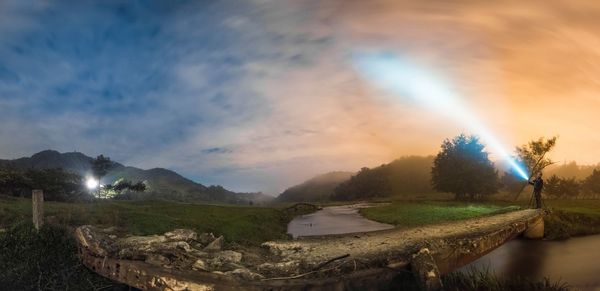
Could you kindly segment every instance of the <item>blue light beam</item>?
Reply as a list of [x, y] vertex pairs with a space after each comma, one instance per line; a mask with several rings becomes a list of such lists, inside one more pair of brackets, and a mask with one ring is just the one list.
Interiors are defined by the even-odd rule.
[[511, 156], [505, 148], [497, 139], [467, 108], [461, 101], [460, 95], [442, 78], [434, 72], [418, 64], [394, 54], [388, 53], [363, 53], [354, 55], [353, 61], [360, 74], [379, 88], [397, 97], [407, 98], [433, 110], [439, 111], [461, 123], [477, 134], [499, 157], [507, 162], [522, 179], [529, 180], [527, 173]]

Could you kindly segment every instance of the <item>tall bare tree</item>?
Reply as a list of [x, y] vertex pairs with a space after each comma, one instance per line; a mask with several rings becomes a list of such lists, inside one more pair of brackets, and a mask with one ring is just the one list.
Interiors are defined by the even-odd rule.
[[[516, 148], [516, 158], [520, 163], [526, 167], [529, 174], [529, 179], [542, 172], [544, 168], [554, 163], [547, 155], [556, 145], [557, 138], [556, 136], [547, 139], [541, 136], [539, 139], [530, 141], [529, 143]], [[527, 183], [524, 183], [520, 190], [515, 194], [514, 200], [517, 200], [519, 196], [527, 185]]]

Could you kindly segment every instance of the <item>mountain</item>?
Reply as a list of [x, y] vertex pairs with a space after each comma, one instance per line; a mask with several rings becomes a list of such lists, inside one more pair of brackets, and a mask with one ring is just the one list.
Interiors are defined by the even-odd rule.
[[334, 189], [341, 183], [349, 179], [354, 173], [350, 172], [336, 171], [316, 176], [298, 185], [288, 188], [277, 197], [277, 201], [286, 202], [299, 202], [322, 201], [329, 200], [329, 198], [333, 193]]
[[[188, 179], [171, 170], [160, 168], [155, 168], [147, 170], [127, 166], [114, 162], [110, 170], [102, 179], [101, 184], [112, 184], [115, 180], [124, 179], [134, 181], [144, 181], [147, 187], [146, 192], [134, 194], [131, 198], [138, 199], [162, 199], [191, 202], [196, 201], [239, 204], [264, 203], [273, 198], [261, 193], [238, 193], [230, 191], [220, 186], [206, 186]], [[67, 171], [75, 173], [85, 177], [91, 173], [91, 163], [95, 159], [78, 152], [62, 153], [51, 150], [46, 150], [28, 157], [11, 160], [0, 160], [0, 166], [7, 166], [19, 169], [46, 169], [61, 168]]]

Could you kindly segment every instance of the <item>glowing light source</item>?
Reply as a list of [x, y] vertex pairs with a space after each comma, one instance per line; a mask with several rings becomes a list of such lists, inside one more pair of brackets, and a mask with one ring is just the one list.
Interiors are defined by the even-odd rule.
[[505, 160], [518, 176], [528, 181], [529, 178], [525, 170], [513, 159], [505, 148], [488, 129], [484, 127], [462, 101], [461, 97], [443, 78], [427, 68], [395, 54], [387, 53], [365, 53], [355, 55], [354, 62], [359, 72], [367, 79], [381, 89], [392, 94], [393, 98], [402, 97], [442, 113], [452, 118], [466, 126], [480, 137], [501, 159]]
[[91, 190], [93, 190], [99, 187], [99, 181], [92, 177], [88, 177], [86, 181], [86, 187]]

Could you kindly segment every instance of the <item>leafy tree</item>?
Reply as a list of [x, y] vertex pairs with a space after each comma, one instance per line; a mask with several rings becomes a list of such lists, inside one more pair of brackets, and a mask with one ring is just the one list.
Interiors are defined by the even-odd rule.
[[440, 151], [434, 160], [434, 164], [431, 171], [432, 177], [432, 183], [435, 190], [443, 192], [447, 192], [455, 194], [457, 199], [463, 199], [467, 198], [474, 199], [479, 196], [492, 194], [497, 192], [499, 187], [497, 171], [492, 163], [489, 159], [488, 154], [484, 149], [484, 145], [480, 143], [478, 137], [473, 135], [469, 136], [462, 134], [451, 140], [447, 139], [442, 143]]
[[[525, 166], [527, 171], [531, 177], [534, 177], [541, 173], [544, 168], [554, 163], [553, 161], [546, 156], [556, 145], [557, 137], [553, 137], [548, 139], [541, 137], [539, 139], [531, 141], [529, 143], [516, 148], [516, 159], [518, 163]], [[523, 182], [520, 190], [515, 194], [514, 200], [518, 199], [519, 195], [528, 184]]]
[[582, 187], [586, 193], [595, 194], [595, 195], [600, 194], [600, 170], [596, 169], [594, 169], [591, 175], [586, 178], [582, 183]]
[[107, 174], [109, 170], [114, 166], [113, 162], [107, 157], [101, 154], [101, 155], [97, 156], [92, 162], [92, 173], [95, 178], [99, 180]]
[[573, 198], [578, 196], [580, 192], [581, 187], [581, 183], [574, 178], [563, 178], [553, 175], [545, 183], [544, 188], [544, 192], [551, 196], [558, 198]]
[[561, 178], [560, 178], [556, 175], [552, 175], [550, 178], [545, 181], [544, 186], [544, 191], [548, 194], [555, 197], [560, 197], [561, 195], [561, 187], [560, 182], [561, 184]]

